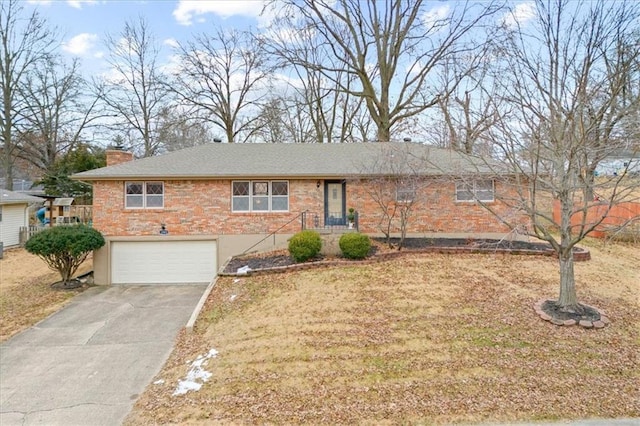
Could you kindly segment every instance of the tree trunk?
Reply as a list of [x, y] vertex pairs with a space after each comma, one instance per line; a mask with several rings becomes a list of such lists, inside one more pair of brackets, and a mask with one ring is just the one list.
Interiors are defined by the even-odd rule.
[[594, 186], [595, 180], [595, 170], [598, 163], [593, 163], [588, 166], [586, 170], [586, 174], [584, 178], [584, 182], [585, 200], [588, 203], [595, 200]]
[[4, 152], [2, 158], [2, 163], [4, 170], [5, 188], [10, 191], [13, 190], [13, 163], [10, 152], [6, 147], [8, 144], [5, 147]]
[[384, 126], [383, 124], [378, 124], [377, 137], [377, 141], [380, 142], [386, 142], [390, 141], [390, 130], [388, 126]]
[[[2, 133], [3, 142], [2, 165], [4, 170], [5, 188], [9, 190], [13, 190], [13, 167], [14, 159], [12, 158], [13, 154], [12, 125], [13, 125], [11, 116], [12, 112], [10, 106], [10, 101], [9, 96], [5, 93], [4, 100], [5, 104], [3, 113], [4, 115], [4, 127]], [[7, 92], [6, 87], [5, 92]]]
[[578, 307], [577, 296], [575, 285], [574, 264], [573, 252], [570, 248], [569, 250], [564, 250], [559, 254], [560, 276], [560, 294], [557, 302], [559, 307], [563, 310], [572, 311], [577, 311]]

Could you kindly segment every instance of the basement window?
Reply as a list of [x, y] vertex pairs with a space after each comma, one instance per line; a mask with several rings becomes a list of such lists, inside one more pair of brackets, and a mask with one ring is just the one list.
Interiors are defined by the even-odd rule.
[[163, 182], [141, 182], [125, 182], [125, 208], [131, 209], [148, 208], [164, 208], [164, 187]]

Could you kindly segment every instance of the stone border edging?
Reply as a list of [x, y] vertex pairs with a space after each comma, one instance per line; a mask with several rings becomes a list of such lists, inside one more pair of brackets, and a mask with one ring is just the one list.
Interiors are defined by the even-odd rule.
[[[435, 253], [444, 254], [483, 254], [494, 253], [518, 255], [528, 255], [555, 256], [555, 251], [549, 249], [542, 251], [538, 250], [518, 249], [501, 249], [470, 247], [430, 247], [416, 250], [406, 250], [382, 253], [362, 260], [352, 260], [340, 259], [325, 261], [308, 262], [277, 267], [257, 269], [253, 269], [246, 273], [224, 272], [225, 267], [232, 258], [228, 259], [218, 276], [230, 276], [235, 277], [239, 276], [271, 274], [336, 266], [355, 265], [365, 265], [372, 264], [397, 258], [409, 254]], [[590, 253], [587, 249], [577, 248], [574, 254], [574, 261], [587, 261], [591, 258]]]
[[611, 322], [602, 309], [589, 305], [583, 305], [598, 311], [600, 315], [600, 320], [593, 321], [585, 320], [577, 321], [573, 319], [564, 320], [554, 319], [542, 310], [542, 305], [550, 299], [541, 299], [533, 305], [534, 310], [540, 318], [553, 324], [559, 326], [569, 326], [576, 325], [588, 329], [594, 328], [595, 329], [601, 329], [610, 324]]

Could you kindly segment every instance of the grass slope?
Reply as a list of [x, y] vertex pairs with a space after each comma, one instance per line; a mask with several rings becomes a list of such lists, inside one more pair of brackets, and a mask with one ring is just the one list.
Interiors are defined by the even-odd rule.
[[[21, 248], [6, 250], [0, 262], [0, 342], [7, 340], [12, 336], [24, 330], [62, 308], [74, 296], [83, 291], [86, 287], [70, 290], [59, 290], [51, 288], [51, 284], [60, 280], [60, 273], [50, 270], [43, 260]], [[90, 271], [92, 267], [92, 260], [88, 259], [79, 269], [77, 275]]]
[[[193, 334], [182, 334], [172, 356], [158, 378], [166, 382], [149, 386], [127, 420], [128, 424], [180, 423], [185, 424], [373, 424], [529, 421], [602, 417], [640, 417], [640, 373], [638, 368], [640, 311], [638, 266], [640, 259], [638, 247], [589, 243], [594, 260], [576, 265], [580, 301], [604, 309], [612, 320], [611, 326], [601, 330], [554, 326], [535, 317], [531, 304], [544, 297], [556, 297], [558, 284], [556, 261], [549, 258], [501, 255], [408, 255], [400, 260], [372, 265], [307, 271], [271, 276], [219, 279]], [[177, 382], [188, 370], [187, 362], [214, 347], [221, 353], [204, 367], [213, 375], [199, 391], [172, 397]]]

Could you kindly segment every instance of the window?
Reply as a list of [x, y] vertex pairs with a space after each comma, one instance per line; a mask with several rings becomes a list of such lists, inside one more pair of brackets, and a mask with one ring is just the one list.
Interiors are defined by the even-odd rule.
[[163, 208], [164, 204], [164, 189], [163, 182], [125, 182], [125, 208]]
[[251, 205], [253, 211], [269, 211], [269, 182], [263, 181], [258, 182], [252, 182], [252, 201]]
[[490, 179], [486, 179], [484, 180], [475, 180], [467, 182], [460, 182], [456, 183], [456, 201], [461, 202], [471, 202], [475, 201], [490, 202], [494, 201], [494, 181]]
[[3, 206], [0, 205], [0, 222], [2, 222], [2, 212]]
[[272, 211], [288, 211], [289, 208], [288, 203], [288, 182], [284, 181], [275, 181], [271, 183], [272, 187]]
[[288, 202], [288, 181], [234, 181], [232, 184], [232, 212], [261, 212], [288, 211], [289, 207]]
[[396, 189], [396, 201], [403, 203], [410, 203], [414, 201], [416, 194], [415, 187], [413, 182], [405, 183], [407, 182], [398, 182]]

